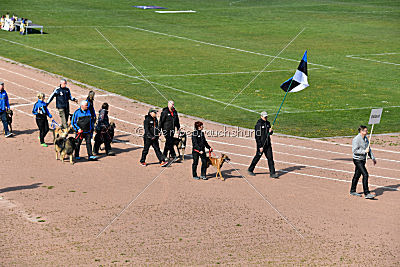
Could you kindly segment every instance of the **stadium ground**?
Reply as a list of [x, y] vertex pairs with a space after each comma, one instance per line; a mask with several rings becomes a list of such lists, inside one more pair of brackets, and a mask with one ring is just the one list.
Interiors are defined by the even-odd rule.
[[[37, 139], [38, 132], [31, 111], [37, 90], [49, 95], [60, 78], [38, 70], [1, 61], [0, 80], [4, 80], [15, 112], [14, 123], [15, 137], [8, 139], [1, 135], [2, 167], [0, 185], [0, 207], [1, 265], [137, 265], [215, 265], [219, 264], [244, 265], [250, 264], [267, 265], [357, 265], [394, 266], [400, 263], [400, 237], [398, 233], [400, 172], [400, 149], [399, 136], [395, 134], [375, 137], [373, 147], [379, 163], [375, 167], [368, 161], [371, 188], [378, 198], [373, 201], [352, 197], [348, 194], [352, 172], [350, 138], [322, 140], [293, 138], [273, 135], [276, 166], [281, 176], [278, 180], [269, 179], [265, 159], [260, 163], [256, 177], [247, 177], [245, 171], [254, 153], [254, 142], [252, 138], [208, 137], [217, 154], [225, 151], [233, 162], [224, 166], [225, 183], [219, 180], [197, 181], [190, 178], [191, 161], [189, 155], [185, 161], [164, 169], [155, 164], [145, 168], [138, 165], [142, 142], [137, 133], [149, 106], [97, 89], [96, 110], [104, 100], [111, 104], [110, 113], [117, 125], [114, 147], [117, 155], [113, 157], [101, 157], [98, 162], [81, 161], [73, 165], [56, 161], [52, 144], [47, 149], [40, 146]], [[87, 94], [89, 88], [70, 83], [72, 94], [82, 100]], [[105, 231], [101, 232], [123, 208], [142, 193]], [[222, 125], [206, 121], [205, 129], [224, 130]], [[189, 130], [195, 119], [183, 115], [182, 122]], [[157, 162], [151, 150], [149, 162]], [[55, 114], [53, 102], [50, 111]], [[51, 134], [45, 139], [51, 143]], [[211, 175], [216, 171], [209, 169]]]

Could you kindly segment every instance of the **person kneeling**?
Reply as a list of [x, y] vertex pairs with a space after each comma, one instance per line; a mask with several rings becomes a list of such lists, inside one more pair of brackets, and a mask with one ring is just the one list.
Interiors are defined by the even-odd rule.
[[88, 109], [88, 105], [87, 101], [82, 101], [79, 109], [75, 111], [72, 117], [72, 125], [74, 129], [77, 133], [76, 138], [78, 141], [75, 152], [75, 159], [78, 160], [80, 159], [79, 155], [80, 149], [81, 144], [83, 139], [85, 139], [88, 156], [88, 160], [91, 161], [97, 160], [97, 157], [93, 156], [92, 151], [91, 137], [92, 135], [92, 125], [93, 125], [90, 111]]
[[[205, 150], [205, 148], [208, 148], [211, 153], [212, 149], [206, 140], [204, 133], [202, 131], [204, 128], [203, 123], [199, 121], [198, 121], [196, 122], [195, 123], [195, 130], [192, 135], [192, 148], [193, 146], [192, 154], [193, 158], [192, 169], [192, 174], [194, 179], [199, 180], [200, 178], [204, 180], [205, 180], [209, 179], [206, 177], [207, 161]], [[199, 178], [197, 175], [197, 169], [199, 158], [200, 156], [201, 160], [201, 175]]]
[[[108, 111], [109, 106], [108, 103], [102, 103], [102, 108], [99, 112], [98, 120], [96, 128], [95, 142], [94, 147], [94, 153], [95, 155], [99, 153], [99, 149], [102, 143], [103, 144], [104, 142], [106, 153], [109, 156], [114, 156], [115, 154], [111, 149], [111, 145], [112, 139], [110, 131], [111, 130], [111, 126], [109, 122]], [[92, 117], [93, 119], [93, 114]]]
[[168, 165], [168, 163], [165, 156], [161, 153], [158, 140], [160, 135], [160, 131], [158, 127], [158, 121], [156, 116], [157, 114], [157, 109], [151, 108], [148, 113], [145, 117], [144, 124], [144, 130], [145, 132], [143, 137], [144, 139], [144, 147], [142, 152], [142, 156], [140, 162], [142, 166], [147, 166], [146, 159], [150, 146], [152, 146], [160, 163], [161, 166], [164, 167]]

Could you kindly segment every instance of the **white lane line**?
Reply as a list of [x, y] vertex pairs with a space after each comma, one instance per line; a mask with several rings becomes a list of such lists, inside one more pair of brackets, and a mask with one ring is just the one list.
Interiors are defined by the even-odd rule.
[[[345, 162], [338, 160], [334, 160], [322, 158], [313, 157], [309, 156], [294, 154], [283, 152], [278, 151], [274, 150], [273, 153], [275, 154], [290, 155], [288, 156], [299, 157], [309, 159], [318, 160], [323, 161], [332, 162], [349, 165], [354, 166], [354, 164], [352, 163]], [[234, 146], [236, 147], [245, 148], [253, 150], [255, 150], [255, 147], [241, 145], [230, 143], [223, 142], [210, 139], [206, 139], [209, 141], [207, 142], [214, 143], [224, 145]], [[380, 169], [394, 171], [400, 171], [400, 169], [393, 169], [381, 167], [374, 166], [374, 169]], [[344, 154], [348, 156], [350, 155], [346, 154]], [[378, 158], [376, 158], [379, 160], [382, 160]]]
[[[341, 172], [350, 174], [354, 174], [354, 172], [350, 171], [335, 169], [323, 167], [311, 165], [298, 163], [288, 162], [284, 161], [274, 160], [276, 162], [284, 164], [300, 166], [303, 166], [311, 168], [326, 170], [330, 171]], [[219, 152], [226, 153], [230, 155], [234, 155], [242, 157], [253, 158], [253, 156], [242, 154], [231, 152], [220, 150], [217, 151]], [[395, 180], [399, 180], [400, 182], [400, 178], [390, 177], [371, 174], [370, 173], [370, 177], [380, 178], [384, 179]], [[140, 136], [142, 135], [131, 133], [132, 132], [123, 131], [123, 133], [128, 134], [135, 136]], [[191, 147], [191, 145], [187, 145], [187, 147]], [[228, 145], [230, 144], [226, 143], [224, 144]], [[289, 153], [285, 153], [283, 154], [287, 154]], [[261, 160], [265, 160], [267, 159], [263, 159]]]
[[[110, 72], [116, 74], [127, 77], [144, 81], [143, 79], [130, 75], [105, 68], [101, 67], [88, 63], [78, 60], [63, 56], [50, 52], [40, 49], [33, 47], [20, 43], [12, 41], [2, 38], [0, 38], [0, 40], [1, 40], [22, 46], [41, 52], [55, 56], [61, 58], [82, 64], [95, 68]], [[150, 83], [167, 88], [171, 89], [172, 90], [198, 97], [211, 101], [221, 104], [228, 104], [224, 102], [219, 100], [187, 91], [162, 84], [150, 81]], [[231, 104], [231, 106], [240, 109], [250, 112], [259, 114], [259, 112]]]
[[[317, 151], [326, 152], [348, 156], [348, 154], [346, 153], [332, 151], [312, 148], [303, 146], [299, 146], [274, 142], [274, 144], [279, 145], [292, 147], [302, 149], [307, 149]], [[323, 143], [327, 144], [344, 146], [351, 147], [351, 145], [343, 144], [335, 142], [330, 142], [313, 138], [285, 135], [281, 135], [283, 136], [287, 136], [291, 138], [303, 139], [306, 140], [310, 141]], [[46, 83], [19, 73], [7, 70], [0, 67], [0, 69], [31, 79], [48, 85], [54, 87], [53, 85]], [[400, 152], [399, 151], [395, 151], [376, 148], [374, 148], [373, 151], [379, 151], [391, 153], [400, 154]], [[232, 126], [210, 121], [207, 122], [209, 122], [217, 125], [229, 127], [234, 127]], [[236, 138], [255, 141], [254, 140], [254, 138], [242, 137], [238, 136], [234, 138]], [[133, 114], [138, 114], [128, 110], [115, 106], [114, 107], [116, 108]], [[110, 96], [115, 96], [119, 98], [125, 99], [126, 98], [117, 94], [110, 94]], [[387, 160], [383, 158], [379, 160]], [[388, 159], [388, 161], [393, 161], [393, 160]], [[189, 118], [192, 116], [188, 116]], [[248, 130], [250, 129], [245, 129]]]
[[[298, 175], [311, 177], [321, 179], [335, 181], [349, 183], [353, 182], [351, 180], [347, 180], [334, 178], [327, 177], [315, 175], [306, 174], [302, 173], [294, 172], [296, 171], [277, 170], [277, 172], [281, 172]], [[399, 191], [399, 189], [391, 187], [371, 184], [368, 185], [370, 186], [378, 188], [382, 188], [389, 189], [395, 191]], [[230, 162], [233, 164], [244, 166], [248, 167], [248, 165], [240, 163]], [[262, 169], [269, 170], [268, 168], [264, 167], [260, 167], [256, 166], [256, 168]], [[358, 184], [362, 185], [362, 182], [360, 182]]]
[[31, 116], [29, 117], [34, 117], [34, 115], [32, 114], [30, 114], [21, 110], [17, 109], [14, 109], [14, 110], [26, 115]]
[[16, 108], [25, 106], [29, 106], [32, 105], [32, 106], [37, 102], [30, 102], [32, 103], [22, 104], [10, 105], [10, 108]]
[[[346, 153], [330, 151], [321, 149], [309, 148], [299, 146], [284, 144], [277, 142], [273, 144], [280, 145], [299, 148], [304, 149], [310, 149], [316, 151], [326, 152], [348, 156], [348, 154]], [[140, 124], [138, 124], [110, 116], [110, 118], [114, 119], [121, 122], [137, 126], [140, 127], [144, 127]], [[39, 91], [33, 89], [16, 83], [7, 80], [3, 80], [29, 90], [39, 92]], [[380, 160], [393, 162], [400, 163], [400, 161], [382, 158], [377, 158]], [[327, 141], [317, 140], [312, 139], [310, 140], [315, 141], [325, 142]], [[116, 107], [118, 109], [126, 111], [128, 110], [122, 108]], [[379, 150], [374, 148], [373, 151], [377, 150], [378, 152]], [[41, 81], [32, 78], [32, 80]], [[47, 84], [51, 87], [53, 85]], [[24, 76], [28, 78], [30, 77], [23, 75]], [[331, 144], [331, 142], [326, 142], [330, 144]], [[345, 146], [350, 146], [351, 148], [351, 145], [347, 145]], [[394, 152], [392, 153], [396, 153], [398, 152]], [[245, 138], [248, 139], [250, 138]]]
[[[232, 50], [241, 52], [253, 54], [268, 57], [275, 57], [272, 55], [255, 52], [245, 50], [231, 47], [202, 41], [197, 40], [179, 36], [155, 31], [131, 26], [126, 26], [129, 28], [142, 31], [160, 35], [176, 38], [180, 39], [194, 42], [199, 43], [206, 45]], [[332, 67], [319, 64], [313, 63], [308, 62], [308, 64], [328, 68], [334, 68]], [[276, 57], [283, 60], [298, 62], [298, 60], [280, 57]]]
[[394, 65], [396, 66], [400, 66], [400, 64], [391, 62], [376, 60], [363, 57], [356, 56], [352, 55], [346, 55], [347, 58], [358, 59], [368, 61], [384, 64]]

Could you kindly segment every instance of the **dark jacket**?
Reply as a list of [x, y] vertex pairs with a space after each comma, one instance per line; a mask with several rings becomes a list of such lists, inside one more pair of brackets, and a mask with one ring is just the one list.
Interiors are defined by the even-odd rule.
[[[271, 145], [271, 141], [270, 136], [274, 133], [272, 132], [268, 134], [269, 131], [271, 127], [271, 126], [269, 121], [264, 121], [264, 120], [260, 118], [257, 122], [255, 126], [255, 137], [257, 145], [257, 148], [266, 147], [270, 146]], [[268, 135], [268, 139], [266, 142], [267, 134]]]
[[42, 101], [43, 100], [38, 100], [34, 105], [32, 112], [32, 113], [38, 117], [41, 117], [46, 118], [47, 115], [50, 118], [52, 118], [52, 116], [48, 110], [46, 102]]
[[195, 130], [192, 135], [192, 144], [193, 150], [197, 152], [204, 151], [205, 151], [205, 147], [206, 148], [210, 149], [211, 148], [207, 141], [203, 132], [199, 130]]
[[91, 114], [89, 110], [87, 110], [85, 111], [80, 108], [79, 107], [74, 113], [71, 120], [72, 123], [71, 123], [76, 132], [80, 129], [84, 130], [83, 131], [83, 133], [90, 133], [92, 132], [92, 128], [93, 126]]
[[69, 88], [65, 87], [64, 88], [58, 87], [53, 91], [47, 102], [47, 105], [49, 105], [55, 96], [56, 98], [56, 108], [59, 109], [65, 109], [69, 108], [69, 100], [74, 101], [75, 101], [75, 98], [72, 98]]
[[156, 117], [153, 118], [150, 114], [149, 114], [145, 116], [144, 125], [144, 137], [149, 139], [158, 138], [159, 136], [160, 131], [158, 128], [158, 121]]
[[108, 114], [108, 110], [104, 109], [100, 109], [102, 110], [99, 110], [99, 115], [97, 124], [96, 129], [98, 131], [100, 131], [106, 129], [110, 126]]
[[180, 128], [179, 117], [177, 112], [174, 108], [172, 112], [171, 112], [168, 107], [167, 107], [163, 109], [160, 118], [160, 122], [159, 127], [163, 132], [165, 135], [165, 132], [174, 132], [175, 130], [175, 128], [179, 130]]
[[86, 100], [88, 104], [88, 109], [90, 112], [94, 123], [96, 120], [96, 113], [94, 108], [94, 104], [92, 100], [90, 100], [89, 96]]

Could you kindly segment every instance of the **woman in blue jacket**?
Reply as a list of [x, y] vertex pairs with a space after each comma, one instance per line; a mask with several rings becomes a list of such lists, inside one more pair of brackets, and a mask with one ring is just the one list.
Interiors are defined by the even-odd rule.
[[46, 147], [47, 147], [47, 145], [44, 141], [45, 136], [46, 136], [49, 131], [49, 127], [47, 117], [52, 118], [52, 116], [48, 110], [47, 105], [48, 104], [44, 101], [46, 96], [42, 93], [37, 94], [38, 100], [34, 105], [32, 112], [36, 117], [36, 122], [40, 132], [40, 140], [41, 146]]

